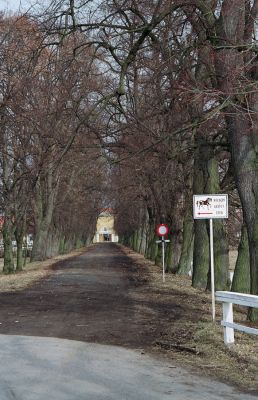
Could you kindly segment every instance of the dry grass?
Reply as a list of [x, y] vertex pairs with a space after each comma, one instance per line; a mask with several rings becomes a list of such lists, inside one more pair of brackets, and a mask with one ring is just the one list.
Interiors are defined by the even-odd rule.
[[[160, 323], [162, 332], [158, 341], [154, 346], [153, 353], [163, 353], [165, 357], [197, 373], [219, 379], [254, 394], [258, 394], [258, 343], [257, 336], [235, 331], [235, 345], [225, 346], [223, 339], [223, 329], [220, 324], [222, 317], [222, 307], [221, 303], [216, 303], [216, 324], [212, 323], [211, 312], [211, 298], [210, 293], [191, 287], [191, 278], [173, 275], [167, 275], [165, 284], [162, 280], [161, 269], [140, 255], [125, 248], [125, 252], [147, 271], [148, 281], [146, 292], [157, 301], [167, 305], [170, 300], [172, 306], [180, 306], [184, 311], [179, 319], [173, 320], [169, 317]], [[234, 318], [236, 322], [246, 324], [246, 307], [241, 308], [236, 306], [234, 310]], [[140, 292], [132, 296], [141, 296]]]

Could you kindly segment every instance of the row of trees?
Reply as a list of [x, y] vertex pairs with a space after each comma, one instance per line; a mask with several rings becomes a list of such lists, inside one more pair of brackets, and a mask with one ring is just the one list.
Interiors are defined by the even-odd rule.
[[[255, 179], [251, 184], [251, 175], [256, 173], [251, 146], [255, 136], [256, 100], [255, 72], [257, 67], [255, 52], [253, 48], [256, 2], [243, 2], [242, 7], [224, 0], [223, 4], [202, 2], [188, 2], [188, 8], [177, 2], [171, 7], [171, 12], [152, 32], [148, 46], [139, 49], [134, 62], [127, 66], [127, 101], [124, 111], [125, 119], [121, 135], [126, 151], [117, 153], [121, 162], [115, 173], [117, 187], [124, 190], [124, 197], [120, 196], [118, 205], [117, 228], [124, 241], [156, 262], [160, 262], [160, 252], [155, 241], [155, 224], [166, 221], [171, 227], [171, 241], [166, 253], [168, 271], [188, 274], [193, 264], [193, 287], [209, 287], [209, 233], [206, 221], [192, 221], [192, 194], [225, 192], [230, 194], [231, 212], [231, 225], [223, 221], [215, 221], [215, 288], [222, 290], [228, 287], [228, 260], [229, 234], [232, 243], [232, 233], [238, 234], [241, 217], [239, 194], [242, 202], [244, 213], [244, 222], [232, 290], [256, 293], [257, 277], [255, 264], [251, 262], [251, 276], [248, 247], [248, 236], [251, 258], [256, 254], [254, 227], [256, 211], [254, 205]], [[129, 215], [135, 217], [130, 222], [124, 218], [123, 208], [125, 204]], [[211, 23], [215, 42], [211, 40], [208, 30]], [[207, 20], [204, 10], [213, 18], [212, 22]], [[256, 319], [253, 309], [250, 313], [250, 319]], [[138, 148], [147, 150], [138, 152]]]
[[[101, 194], [103, 183], [103, 162], [96, 135], [92, 133], [90, 125], [94, 126], [95, 131], [100, 130], [100, 123], [94, 115], [94, 106], [92, 99], [105, 84], [103, 80], [97, 79], [99, 72], [89, 51], [85, 48], [82, 54], [74, 58], [73, 51], [74, 47], [79, 44], [79, 36], [74, 35], [65, 41], [62, 46], [52, 46], [47, 48], [42, 46], [42, 34], [27, 17], [7, 17], [2, 15], [0, 19], [0, 50], [1, 64], [0, 68], [1, 82], [0, 92], [1, 100], [1, 139], [0, 143], [1, 175], [1, 211], [4, 216], [3, 234], [4, 246], [4, 272], [8, 273], [23, 269], [23, 258], [24, 238], [29, 230], [33, 231], [34, 243], [31, 256], [32, 260], [41, 260], [91, 241], [95, 228], [96, 219], [102, 202]], [[15, 237], [17, 244], [17, 261], [15, 266], [13, 258], [12, 241]]]
[[[25, 182], [33, 187], [24, 191], [33, 193], [29, 205], [33, 204], [36, 232], [33, 258], [45, 258], [47, 238], [62, 231], [62, 215], [69, 219], [73, 205], [73, 180], [81, 164], [74, 166], [75, 154], [85, 159], [97, 159], [102, 167], [104, 157], [111, 163], [105, 179], [111, 182], [110, 198], [117, 212], [116, 229], [124, 241], [158, 262], [160, 256], [154, 237], [156, 223], [167, 222], [172, 228], [171, 243], [167, 250], [167, 265], [171, 272], [188, 273], [193, 262], [193, 285], [197, 287], [209, 287], [209, 269], [208, 232], [206, 222], [192, 220], [192, 194], [225, 192], [230, 194], [231, 214], [230, 224], [219, 220], [215, 222], [215, 279], [218, 290], [228, 286], [228, 258], [229, 234], [243, 225], [233, 289], [258, 294], [258, 216], [257, 212], [258, 192], [257, 151], [257, 48], [255, 44], [258, 0], [160, 0], [156, 1], [118, 0], [84, 2], [74, 1], [51, 1], [44, 11], [35, 10], [30, 27], [34, 32], [33, 39], [16, 38], [10, 46], [8, 55], [20, 50], [20, 43], [24, 42], [26, 51], [19, 57], [22, 69], [15, 64], [15, 71], [6, 75], [11, 80], [12, 96], [8, 97], [4, 89], [2, 112], [3, 156], [7, 155], [7, 161], [3, 162], [3, 178], [13, 173], [17, 157], [14, 149], [25, 150], [18, 165], [18, 182]], [[10, 187], [4, 196], [5, 227], [7, 232], [19, 221], [8, 208], [7, 196], [14, 196], [13, 174]], [[94, 192], [88, 214], [90, 220], [95, 220], [96, 182], [103, 182], [103, 174], [95, 176], [96, 164], [87, 175], [85, 184], [92, 179]], [[248, 318], [255, 320], [258, 316], [256, 310], [250, 310]], [[15, 148], [17, 133], [25, 142]], [[78, 191], [83, 186], [79, 179]], [[14, 129], [20, 120], [20, 129]], [[9, 235], [4, 233], [7, 244]], [[29, 176], [28, 180], [19, 178]]]
[[[258, 192], [257, 151], [257, 48], [255, 44], [258, 4], [257, 0], [205, 0], [180, 0], [136, 1], [111, 0], [107, 2], [88, 3], [72, 2], [56, 2], [48, 9], [47, 30], [52, 35], [60, 34], [62, 43], [64, 37], [77, 30], [85, 35], [84, 44], [86, 48], [94, 47], [95, 53], [104, 58], [110, 74], [115, 77], [116, 89], [109, 98], [116, 99], [109, 122], [109, 134], [115, 147], [108, 154], [118, 166], [113, 168], [115, 190], [119, 192], [119, 199], [114, 199], [118, 211], [117, 220], [117, 231], [134, 247], [156, 260], [159, 256], [154, 240], [154, 227], [157, 222], [167, 221], [172, 227], [173, 239], [167, 253], [168, 266], [171, 271], [187, 272], [192, 258], [193, 262], [193, 286], [209, 287], [208, 233], [206, 223], [201, 221], [192, 222], [191, 202], [192, 194], [229, 192], [232, 205], [242, 206], [244, 222], [234, 286], [238, 290], [249, 290], [254, 294], [258, 294], [258, 216], [257, 212]], [[227, 288], [228, 248], [228, 228], [222, 220], [215, 223], [215, 238], [216, 288]], [[248, 318], [255, 320], [258, 316], [256, 310], [250, 310]], [[234, 216], [239, 217], [239, 210], [235, 209]]]

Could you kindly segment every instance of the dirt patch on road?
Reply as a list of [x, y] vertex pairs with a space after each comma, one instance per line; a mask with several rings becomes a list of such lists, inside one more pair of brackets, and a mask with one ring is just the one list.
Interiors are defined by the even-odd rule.
[[[258, 344], [256, 338], [240, 333], [236, 333], [236, 345], [227, 349], [223, 343], [223, 333], [219, 323], [221, 316], [221, 305], [217, 306], [217, 321], [215, 325], [211, 323], [210, 294], [192, 288], [190, 278], [171, 275], [165, 277], [167, 282], [163, 283], [160, 268], [125, 247], [109, 243], [91, 246], [82, 254], [72, 254], [70, 259], [52, 260], [52, 267], [48, 261], [13, 277], [0, 276], [0, 334], [9, 334], [57, 337], [141, 349], [142, 353], [149, 352], [172, 360], [173, 364], [184, 366], [201, 375], [216, 377], [245, 389], [257, 390], [258, 362], [257, 358]], [[241, 309], [236, 315], [236, 320], [245, 320], [245, 314]], [[8, 278], [16, 280], [7, 287]]]

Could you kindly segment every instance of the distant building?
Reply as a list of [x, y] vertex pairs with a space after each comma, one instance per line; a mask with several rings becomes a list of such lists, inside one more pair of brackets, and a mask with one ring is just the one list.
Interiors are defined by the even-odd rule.
[[111, 209], [104, 209], [100, 214], [97, 221], [96, 232], [93, 241], [93, 243], [106, 242], [118, 242], [118, 236], [115, 231], [114, 228], [114, 217], [113, 213]]

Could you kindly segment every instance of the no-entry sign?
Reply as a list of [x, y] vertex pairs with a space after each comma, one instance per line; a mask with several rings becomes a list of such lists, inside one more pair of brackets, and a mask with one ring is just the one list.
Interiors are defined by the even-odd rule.
[[165, 224], [159, 224], [156, 228], [156, 232], [157, 236], [167, 236], [169, 232], [169, 227]]

